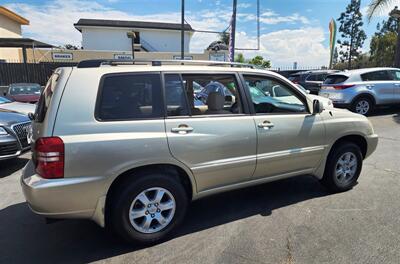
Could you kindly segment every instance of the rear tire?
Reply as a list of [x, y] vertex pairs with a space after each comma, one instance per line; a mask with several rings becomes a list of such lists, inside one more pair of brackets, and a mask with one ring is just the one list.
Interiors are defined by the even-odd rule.
[[122, 184], [116, 192], [116, 197], [114, 197], [110, 205], [110, 211], [108, 224], [113, 232], [130, 243], [145, 245], [153, 244], [161, 242], [169, 237], [183, 219], [188, 205], [188, 197], [182, 184], [173, 176], [154, 173], [146, 173], [139, 175], [132, 175], [133, 180], [126, 184]]
[[349, 142], [345, 142], [340, 145], [334, 148], [328, 156], [323, 178], [322, 177], [321, 183], [331, 191], [336, 193], [337, 192], [343, 192], [351, 189], [356, 184], [362, 168], [363, 159], [360, 148], [356, 144]]
[[374, 104], [372, 100], [370, 98], [366, 97], [360, 97], [355, 99], [351, 106], [351, 111], [353, 111], [353, 112], [367, 116], [371, 114], [372, 113], [374, 108]]

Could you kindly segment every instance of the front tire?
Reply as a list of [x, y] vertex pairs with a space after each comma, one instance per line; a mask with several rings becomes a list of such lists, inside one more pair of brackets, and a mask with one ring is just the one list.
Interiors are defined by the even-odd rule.
[[324, 175], [321, 181], [321, 183], [331, 191], [334, 192], [343, 192], [352, 189], [356, 184], [361, 171], [363, 159], [360, 148], [356, 144], [348, 142], [345, 142], [340, 145], [334, 148], [329, 155], [326, 165]]
[[353, 102], [351, 106], [351, 110], [356, 113], [367, 116], [371, 114], [373, 112], [374, 106], [372, 100], [366, 97], [362, 97], [358, 98]]
[[109, 224], [112, 231], [130, 243], [146, 245], [158, 243], [168, 238], [184, 218], [188, 204], [188, 198], [184, 188], [180, 182], [174, 176], [159, 174], [146, 173], [141, 175], [131, 175], [136, 179], [120, 186], [116, 196], [110, 205]]

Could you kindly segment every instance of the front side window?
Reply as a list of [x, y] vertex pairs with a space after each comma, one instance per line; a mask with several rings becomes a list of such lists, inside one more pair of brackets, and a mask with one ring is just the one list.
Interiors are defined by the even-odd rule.
[[165, 94], [168, 116], [183, 116], [188, 114], [192, 116], [211, 115], [226, 115], [239, 114], [243, 112], [236, 79], [234, 75], [218, 74], [211, 75], [207, 74], [185, 74], [181, 75], [175, 74], [165, 74]]
[[400, 81], [400, 71], [392, 70], [391, 69], [390, 73], [392, 77], [392, 80], [399, 81]]
[[274, 79], [266, 77], [253, 76], [245, 75], [244, 78], [248, 89], [250, 93], [252, 102], [254, 106], [256, 113], [300, 113], [308, 111], [305, 105], [298, 95], [294, 92], [292, 88]]
[[388, 71], [384, 70], [382, 71], [377, 71], [361, 74], [361, 77], [363, 81], [384, 81], [391, 80], [390, 75], [389, 77]]
[[98, 100], [97, 117], [101, 120], [129, 120], [161, 117], [163, 114], [160, 74], [122, 74], [120, 75], [115, 75], [107, 76], [103, 79], [100, 98]]

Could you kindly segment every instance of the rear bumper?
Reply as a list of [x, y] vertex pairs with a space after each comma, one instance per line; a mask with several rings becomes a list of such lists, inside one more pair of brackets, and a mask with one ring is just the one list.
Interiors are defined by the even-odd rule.
[[102, 219], [94, 219], [97, 217], [104, 217], [96, 211], [99, 200], [103, 200], [104, 192], [104, 177], [81, 177], [57, 179], [44, 179], [35, 173], [34, 166], [30, 160], [23, 170], [21, 182], [23, 193], [32, 211], [37, 214], [50, 218], [85, 218], [92, 219], [101, 224]]

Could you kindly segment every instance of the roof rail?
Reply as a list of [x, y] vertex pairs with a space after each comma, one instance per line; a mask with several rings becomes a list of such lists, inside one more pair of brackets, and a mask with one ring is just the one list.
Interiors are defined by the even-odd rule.
[[104, 59], [96, 59], [92, 60], [83, 60], [78, 63], [77, 68], [94, 68], [99, 67], [103, 65], [110, 65], [114, 66], [119, 65], [142, 65], [151, 64], [152, 66], [173, 65], [194, 65], [215, 66], [220, 66], [241, 67], [245, 67], [254, 69], [261, 68], [255, 65], [242, 63], [228, 62], [217, 61], [197, 60], [152, 60], [142, 59], [126, 60]]

